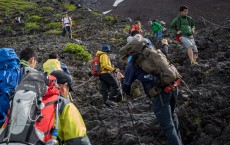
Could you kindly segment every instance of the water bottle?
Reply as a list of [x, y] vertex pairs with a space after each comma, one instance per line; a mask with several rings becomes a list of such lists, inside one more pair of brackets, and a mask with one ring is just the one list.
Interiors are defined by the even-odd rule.
[[98, 71], [99, 71], [99, 66], [97, 62], [95, 62], [95, 70]]
[[57, 139], [58, 134], [56, 128], [52, 134], [51, 140], [50, 138], [46, 143], [46, 145], [59, 145], [59, 143]]
[[53, 136], [52, 137], [52, 138], [47, 141], [46, 144], [47, 145], [59, 145], [59, 143], [57, 139], [57, 137]]

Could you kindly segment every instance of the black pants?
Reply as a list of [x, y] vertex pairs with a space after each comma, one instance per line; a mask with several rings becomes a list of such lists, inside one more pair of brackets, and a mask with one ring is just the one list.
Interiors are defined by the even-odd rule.
[[105, 101], [108, 99], [111, 99], [112, 98], [118, 94], [119, 90], [118, 84], [114, 76], [110, 73], [102, 73], [104, 74], [100, 74], [99, 77], [101, 84], [101, 88], [100, 93], [102, 94], [104, 102]]
[[65, 26], [62, 31], [62, 36], [65, 36], [66, 34], [67, 31], [68, 33], [70, 38], [72, 38], [72, 34], [70, 26]]

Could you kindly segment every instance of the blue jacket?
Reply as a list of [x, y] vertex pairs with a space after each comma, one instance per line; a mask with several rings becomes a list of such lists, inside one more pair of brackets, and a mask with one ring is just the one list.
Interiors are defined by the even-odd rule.
[[156, 80], [156, 76], [155, 76], [144, 71], [140, 68], [134, 65], [132, 61], [128, 62], [128, 63], [126, 67], [125, 74], [124, 86], [125, 85], [129, 87], [131, 87], [132, 84], [135, 79], [136, 79], [142, 82], [143, 87], [146, 94], [148, 94], [148, 92], [154, 85], [154, 81]]

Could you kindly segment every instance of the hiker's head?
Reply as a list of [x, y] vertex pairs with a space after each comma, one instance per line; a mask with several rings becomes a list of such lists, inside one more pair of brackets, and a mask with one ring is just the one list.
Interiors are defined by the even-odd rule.
[[188, 14], [188, 7], [184, 5], [180, 6], [180, 9], [179, 10], [181, 15], [183, 16], [187, 16]]
[[141, 28], [141, 22], [139, 21], [135, 21], [134, 25], [139, 26], [137, 27]]
[[137, 30], [132, 31], [130, 34], [133, 38], [136, 34], [140, 34], [141, 33]]
[[27, 61], [30, 66], [30, 67], [35, 68], [35, 67], [37, 63], [37, 55], [35, 51], [33, 50], [35, 49], [30, 48], [27, 48], [23, 49], [20, 53], [20, 59], [23, 60]]
[[49, 59], [58, 59], [58, 54], [55, 52], [51, 52], [49, 55]]
[[60, 88], [60, 92], [63, 97], [68, 98], [70, 90], [71, 91], [73, 91], [71, 84], [72, 84], [71, 77], [67, 74], [64, 72], [60, 70], [55, 70], [57, 71], [54, 71], [50, 74], [56, 77], [58, 85]]
[[101, 51], [106, 52], [110, 52], [111, 50], [109, 45], [104, 45], [101, 47]]
[[148, 21], [148, 25], [152, 26], [153, 22], [154, 21]]
[[68, 12], [64, 12], [63, 14], [64, 16], [68, 16]]

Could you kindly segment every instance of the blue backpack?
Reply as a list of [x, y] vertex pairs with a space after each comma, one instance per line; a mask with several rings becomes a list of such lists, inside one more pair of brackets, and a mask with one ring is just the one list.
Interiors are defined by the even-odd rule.
[[10, 48], [0, 48], [0, 124], [4, 122], [5, 120], [8, 109], [9, 109], [10, 101], [14, 95], [15, 89], [18, 84], [18, 83], [20, 76], [20, 65], [19, 63], [20, 61], [14, 49]]

